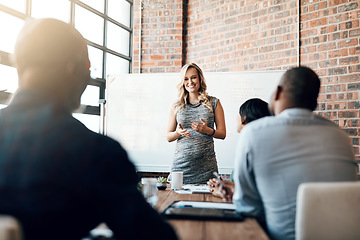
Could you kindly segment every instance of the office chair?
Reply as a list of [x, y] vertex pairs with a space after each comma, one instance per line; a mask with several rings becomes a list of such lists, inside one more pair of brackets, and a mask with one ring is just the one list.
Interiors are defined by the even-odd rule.
[[295, 229], [296, 233], [296, 240], [319, 240], [323, 239], [330, 240], [360, 240], [360, 182], [329, 182], [327, 183], [304, 183], [299, 185], [297, 196], [296, 219]]
[[20, 224], [17, 219], [9, 215], [0, 215], [0, 239], [3, 240], [23, 240], [23, 238], [22, 229]]

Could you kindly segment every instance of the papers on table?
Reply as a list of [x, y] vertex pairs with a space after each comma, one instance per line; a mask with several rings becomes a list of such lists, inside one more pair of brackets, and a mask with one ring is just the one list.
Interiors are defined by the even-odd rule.
[[204, 184], [188, 184], [183, 186], [183, 189], [179, 190], [176, 190], [175, 192], [180, 194], [184, 194], [201, 193], [210, 193], [208, 185]]

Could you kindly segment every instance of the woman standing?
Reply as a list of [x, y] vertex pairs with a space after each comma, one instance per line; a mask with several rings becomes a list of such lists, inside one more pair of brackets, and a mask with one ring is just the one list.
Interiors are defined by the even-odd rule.
[[[179, 171], [183, 172], [183, 182], [186, 184], [193, 184], [206, 183], [208, 179], [213, 177], [213, 171], [219, 172], [215, 155], [213, 138], [225, 139], [226, 135], [224, 112], [220, 102], [216, 97], [209, 96], [206, 91], [207, 87], [205, 81], [202, 70], [194, 63], [184, 65], [180, 73], [181, 77], [180, 82], [177, 87], [179, 92], [179, 98], [175, 103], [170, 111], [167, 136], [168, 142], [177, 141], [175, 155], [171, 172]], [[216, 130], [214, 127], [215, 122]]]

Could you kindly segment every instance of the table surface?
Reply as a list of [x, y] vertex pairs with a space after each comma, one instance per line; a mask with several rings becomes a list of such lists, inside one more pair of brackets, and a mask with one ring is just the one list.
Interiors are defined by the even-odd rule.
[[[173, 226], [177, 233], [179, 239], [183, 240], [187, 239], [198, 240], [205, 240], [225, 239], [229, 240], [233, 239], [252, 240], [269, 240], [269, 238], [254, 218], [248, 218], [241, 222], [218, 221], [190, 220], [169, 220], [169, 223]], [[223, 202], [220, 198], [215, 197], [211, 194], [179, 194], [168, 189], [166, 190], [158, 191], [158, 195], [159, 199], [157, 203], [156, 208], [159, 212], [163, 211], [166, 207], [174, 201], [181, 201], [179, 200], [192, 201], [217, 202]]]

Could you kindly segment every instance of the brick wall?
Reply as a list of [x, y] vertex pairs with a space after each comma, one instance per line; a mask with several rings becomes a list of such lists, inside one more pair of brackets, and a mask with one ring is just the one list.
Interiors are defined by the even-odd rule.
[[359, 63], [360, 45], [359, 41], [360, 37], [360, 29], [359, 25], [360, 13], [360, 1], [302, 1], [301, 12], [301, 23], [302, 27], [301, 34], [301, 40], [302, 44], [301, 53], [301, 63], [310, 67], [315, 70], [321, 76], [322, 82], [321, 92], [319, 98], [319, 114], [331, 119], [345, 129], [352, 141], [357, 159], [360, 160], [359, 153], [359, 113], [360, 67]]
[[[179, 72], [184, 62], [183, 55], [183, 35], [183, 4], [182, 0], [160, 0], [156, 1], [148, 0], [143, 0], [141, 4], [141, 12], [142, 18], [140, 18], [140, 1], [136, 0], [134, 3], [134, 15], [133, 56], [133, 73], [139, 73], [139, 59], [141, 60], [141, 73]], [[139, 58], [139, 41], [140, 21], [141, 19], [141, 58]]]
[[[291, 0], [272, 0], [266, 1], [246, 0], [159, 0], [157, 1], [145, 1], [142, 13], [142, 45], [141, 72], [178, 72], [184, 62], [197, 62], [204, 71], [247, 71], [281, 69], [287, 69], [300, 63], [313, 69], [320, 75], [322, 82], [318, 113], [332, 120], [344, 128], [351, 138], [357, 158], [360, 162], [359, 143], [360, 124], [359, 120], [360, 66], [359, 62], [360, 48], [360, 0], [333, 0], [329, 1], [311, 0], [303, 0], [299, 7], [299, 1]], [[139, 0], [134, 0], [134, 19], [133, 72], [139, 72]], [[302, 44], [299, 48], [299, 39]]]
[[188, 13], [187, 60], [199, 63], [205, 71], [236, 71], [282, 69], [296, 65], [298, 52], [297, 35], [298, 24], [297, 23], [297, 14], [296, 1], [284, 1], [276, 5], [270, 1], [224, 1], [214, 0], [210, 1], [198, 0], [190, 0]]

